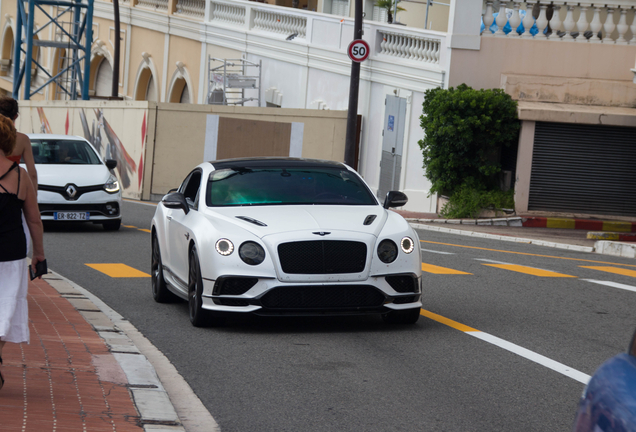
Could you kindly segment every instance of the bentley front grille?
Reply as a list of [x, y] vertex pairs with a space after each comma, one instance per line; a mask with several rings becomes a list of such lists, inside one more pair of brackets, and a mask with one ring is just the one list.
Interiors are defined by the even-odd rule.
[[366, 262], [367, 247], [365, 243], [352, 241], [340, 241], [318, 240], [316, 241], [304, 241], [283, 243], [278, 246], [278, 253], [283, 272], [289, 274], [334, 274], [359, 273], [364, 270]]

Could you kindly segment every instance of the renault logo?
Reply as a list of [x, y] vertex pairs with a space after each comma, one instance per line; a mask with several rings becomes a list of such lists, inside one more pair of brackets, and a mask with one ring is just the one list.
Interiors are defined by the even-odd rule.
[[77, 188], [73, 185], [68, 185], [65, 190], [67, 194], [70, 198], [74, 198], [76, 196], [77, 192]]
[[313, 232], [312, 234], [323, 236], [331, 234], [330, 232], [325, 232], [321, 231], [319, 232]]

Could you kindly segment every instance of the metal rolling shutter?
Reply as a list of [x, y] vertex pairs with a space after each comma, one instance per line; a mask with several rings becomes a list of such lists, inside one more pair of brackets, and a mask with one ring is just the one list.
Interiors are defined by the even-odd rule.
[[529, 210], [567, 212], [590, 214], [636, 216], [636, 128], [607, 126], [536, 122], [529, 196]]

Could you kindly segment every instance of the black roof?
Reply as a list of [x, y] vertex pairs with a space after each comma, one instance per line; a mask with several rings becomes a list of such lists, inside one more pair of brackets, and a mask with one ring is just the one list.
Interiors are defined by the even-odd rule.
[[228, 168], [264, 168], [271, 167], [281, 168], [306, 167], [318, 167], [345, 168], [344, 164], [340, 162], [324, 160], [285, 157], [255, 157], [251, 158], [238, 158], [218, 160], [209, 162], [216, 170]]

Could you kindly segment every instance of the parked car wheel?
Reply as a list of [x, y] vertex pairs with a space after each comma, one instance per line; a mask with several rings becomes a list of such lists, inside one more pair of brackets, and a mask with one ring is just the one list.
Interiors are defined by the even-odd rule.
[[152, 234], [152, 259], [151, 263], [152, 279], [152, 292], [154, 300], [159, 303], [164, 303], [171, 302], [177, 299], [177, 298], [174, 294], [170, 292], [164, 279], [162, 269], [162, 263], [159, 244], [155, 234]]
[[420, 308], [410, 309], [397, 311], [393, 311], [382, 315], [384, 322], [390, 324], [415, 324], [418, 320], [420, 316]]
[[111, 221], [102, 223], [104, 230], [109, 231], [114, 231], [119, 230], [119, 229], [121, 225], [121, 220], [117, 220], [115, 221]]

